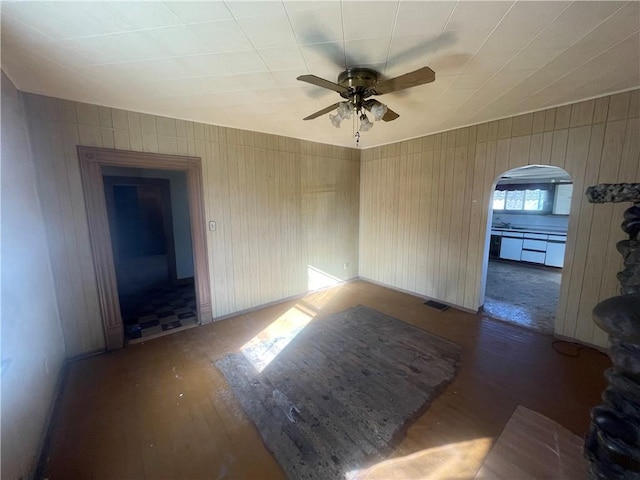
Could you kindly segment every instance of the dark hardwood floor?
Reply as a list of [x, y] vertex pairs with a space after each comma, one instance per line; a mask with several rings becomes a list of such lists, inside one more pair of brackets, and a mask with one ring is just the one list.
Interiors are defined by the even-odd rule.
[[421, 299], [359, 280], [333, 289], [309, 295], [303, 301], [282, 303], [231, 319], [177, 333], [71, 364], [54, 425], [45, 476], [50, 479], [87, 478], [261, 478], [284, 478], [284, 473], [264, 446], [213, 361], [236, 350], [289, 310], [299, 308], [321, 321], [321, 317], [361, 303], [451, 340], [462, 346], [461, 366], [454, 381], [408, 429], [392, 457], [414, 456], [413, 471], [420, 472], [420, 461], [449, 462], [441, 468], [442, 477], [473, 478], [491, 445], [499, 435], [517, 406], [522, 405], [554, 420], [580, 436], [587, 432], [590, 409], [597, 404], [605, 384], [602, 372], [611, 365], [605, 354], [590, 348], [581, 348], [577, 357], [564, 356], [552, 348], [552, 337], [452, 309], [440, 312], [424, 305]]

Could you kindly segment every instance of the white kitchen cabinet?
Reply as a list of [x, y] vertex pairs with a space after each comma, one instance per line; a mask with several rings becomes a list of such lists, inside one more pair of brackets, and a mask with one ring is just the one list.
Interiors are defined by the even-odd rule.
[[571, 202], [573, 191], [573, 184], [557, 184], [555, 190], [555, 195], [553, 207], [553, 214], [569, 215]]
[[547, 240], [549, 235], [545, 234], [533, 233], [528, 232], [524, 234], [524, 238], [526, 239], [541, 240]]
[[551, 241], [547, 243], [546, 257], [545, 260], [545, 265], [557, 267], [563, 267], [563, 263], [565, 252], [566, 243], [556, 243]]
[[523, 244], [523, 248], [529, 250], [533, 250], [538, 251], [545, 252], [547, 247], [547, 241], [537, 240], [532, 240], [525, 237]]
[[566, 235], [549, 235], [548, 238], [551, 241], [555, 241], [563, 243], [566, 243]]
[[523, 240], [522, 238], [515, 238], [502, 236], [500, 252], [500, 258], [520, 261], [521, 259]]
[[521, 260], [523, 261], [542, 264], [545, 263], [545, 251], [540, 251], [522, 250], [521, 256]]

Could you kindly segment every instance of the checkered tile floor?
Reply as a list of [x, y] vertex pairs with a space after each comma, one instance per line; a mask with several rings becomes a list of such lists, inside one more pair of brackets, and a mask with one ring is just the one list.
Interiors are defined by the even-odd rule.
[[121, 298], [121, 310], [126, 336], [130, 340], [146, 337], [177, 328], [197, 323], [195, 292], [193, 283], [185, 286], [175, 287], [162, 287], [134, 296]]

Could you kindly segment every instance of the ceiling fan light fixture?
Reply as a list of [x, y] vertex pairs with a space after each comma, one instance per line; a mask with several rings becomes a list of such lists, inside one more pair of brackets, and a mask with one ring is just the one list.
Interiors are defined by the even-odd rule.
[[374, 117], [375, 121], [380, 121], [384, 116], [387, 112], [388, 109], [386, 105], [381, 103], [377, 103], [372, 106], [370, 110]]
[[[370, 131], [374, 124], [366, 115], [365, 110], [371, 112], [375, 121], [389, 122], [400, 118], [398, 114], [377, 100], [368, 98], [372, 96], [382, 95], [433, 82], [435, 78], [435, 73], [427, 66], [397, 77], [378, 82], [379, 76], [378, 72], [364, 67], [356, 67], [348, 68], [339, 74], [337, 83], [310, 74], [298, 76], [297, 80], [306, 82], [312, 85], [337, 92], [344, 99], [303, 118], [303, 120], [311, 120], [335, 110], [335, 114], [329, 116], [334, 127], [339, 128], [342, 120], [353, 118], [353, 125], [355, 132], [356, 146], [359, 146], [360, 132]], [[359, 129], [354, 128], [359, 121]]]
[[354, 109], [352, 103], [348, 101], [345, 101], [340, 103], [337, 109], [337, 115], [342, 119], [350, 119], [352, 115]]
[[365, 132], [370, 131], [373, 126], [373, 124], [363, 112], [360, 117], [360, 126], [359, 130]]

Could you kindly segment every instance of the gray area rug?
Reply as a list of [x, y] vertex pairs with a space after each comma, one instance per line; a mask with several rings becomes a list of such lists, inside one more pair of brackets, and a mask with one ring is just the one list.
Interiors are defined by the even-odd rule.
[[291, 479], [336, 479], [384, 458], [401, 438], [409, 425], [455, 377], [460, 349], [458, 345], [364, 306], [359, 306], [309, 323], [286, 348], [259, 373], [243, 353], [233, 353], [216, 362], [243, 408], [258, 429], [266, 445]]

